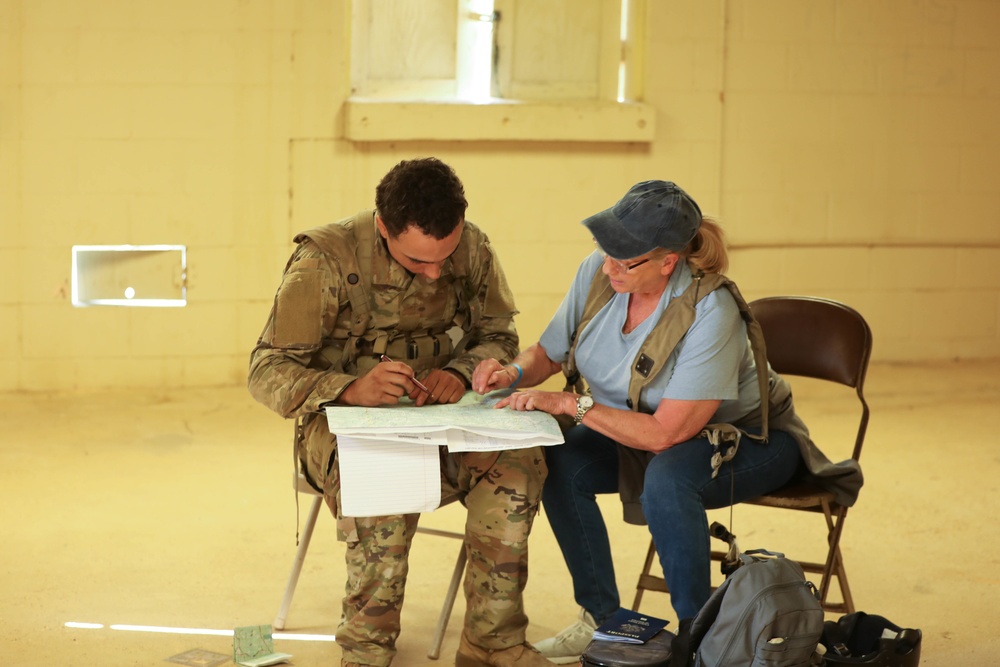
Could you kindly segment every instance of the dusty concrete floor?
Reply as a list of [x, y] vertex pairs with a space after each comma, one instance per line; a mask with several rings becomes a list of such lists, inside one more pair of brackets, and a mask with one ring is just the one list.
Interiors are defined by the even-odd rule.
[[[242, 387], [191, 391], [132, 391], [50, 395], [2, 394], [0, 398], [0, 510], [5, 537], [0, 564], [0, 662], [6, 666], [99, 665], [107, 667], [174, 664], [165, 660], [194, 649], [232, 655], [230, 637], [114, 630], [112, 624], [230, 630], [236, 626], [269, 624], [277, 610], [295, 547], [296, 508], [291, 485], [290, 425], [253, 402]], [[857, 608], [924, 631], [923, 665], [995, 665], [1000, 654], [1000, 541], [996, 529], [1000, 436], [994, 426], [1000, 411], [1000, 362], [907, 366], [873, 365], [867, 387], [873, 414], [863, 462], [868, 482], [846, 525], [843, 546]], [[456, 554], [454, 540], [417, 536], [396, 665], [452, 665], [465, 604], [458, 600], [438, 663], [424, 657]], [[288, 620], [288, 632], [333, 634], [343, 587], [343, 554], [328, 516], [322, 514]], [[531, 579], [526, 594], [530, 640], [543, 639], [572, 621], [576, 613], [565, 568], [544, 515], [532, 535]], [[732, 527], [744, 548], [769, 547], [799, 558], [815, 558], [821, 535], [815, 518], [738, 506]], [[798, 403], [821, 444], [850, 431], [852, 397], [797, 382]], [[621, 524], [615, 500], [604, 502], [617, 550], [618, 582], [627, 605], [649, 540], [642, 529]], [[293, 654], [296, 665], [339, 665], [339, 651], [330, 642], [277, 639], [276, 649]], [[461, 530], [462, 508], [448, 507], [424, 517], [424, 525]], [[649, 593], [642, 609], [674, 621], [665, 596]], [[69, 628], [67, 621], [103, 624], [101, 629]], [[728, 524], [728, 511], [712, 515]], [[825, 445], [832, 458], [844, 453]]]

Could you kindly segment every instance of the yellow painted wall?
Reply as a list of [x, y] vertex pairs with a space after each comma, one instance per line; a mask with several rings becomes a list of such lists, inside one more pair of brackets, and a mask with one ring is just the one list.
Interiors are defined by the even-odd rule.
[[[874, 326], [876, 360], [1000, 358], [1000, 193], [994, 156], [1000, 152], [1000, 3], [982, 0], [941, 0], [929, 4], [890, 0], [650, 0], [646, 100], [657, 108], [656, 139], [651, 145], [538, 142], [413, 142], [356, 144], [342, 139], [340, 107], [349, 90], [348, 2], [338, 0], [0, 0], [0, 390], [40, 390], [122, 386], [192, 386], [243, 383], [248, 355], [263, 323], [295, 232], [371, 206], [375, 182], [399, 159], [435, 154], [453, 165], [466, 184], [470, 219], [486, 229], [498, 247], [522, 311], [518, 322], [525, 344], [536, 340], [590, 242], [578, 220], [613, 203], [635, 180], [675, 179], [728, 228], [733, 249], [732, 275], [749, 298], [778, 293], [814, 294], [842, 299], [858, 307]], [[71, 245], [173, 243], [188, 246], [188, 307], [162, 309], [72, 308], [69, 298]]]

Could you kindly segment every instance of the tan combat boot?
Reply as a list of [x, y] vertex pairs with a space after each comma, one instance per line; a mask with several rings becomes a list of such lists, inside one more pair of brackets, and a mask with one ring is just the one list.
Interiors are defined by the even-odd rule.
[[542, 656], [534, 647], [527, 643], [503, 649], [484, 649], [470, 643], [463, 633], [458, 651], [456, 655], [455, 667], [545, 667], [553, 664]]

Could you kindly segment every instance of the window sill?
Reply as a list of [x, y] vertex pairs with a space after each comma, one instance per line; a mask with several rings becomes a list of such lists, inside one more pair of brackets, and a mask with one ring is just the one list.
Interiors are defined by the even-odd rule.
[[633, 102], [602, 102], [590, 100], [553, 101], [549, 102], [495, 100], [481, 104], [458, 101], [392, 100], [369, 98], [349, 98], [344, 105], [344, 137], [350, 141], [365, 142], [425, 140], [456, 141], [560, 141], [583, 142], [653, 142], [655, 110], [648, 104]]

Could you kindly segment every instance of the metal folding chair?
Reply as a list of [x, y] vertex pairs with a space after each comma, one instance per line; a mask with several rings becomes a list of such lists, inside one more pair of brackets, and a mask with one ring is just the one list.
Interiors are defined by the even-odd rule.
[[[833, 300], [802, 296], [777, 296], [757, 300], [749, 304], [763, 330], [768, 360], [773, 369], [781, 375], [807, 377], [831, 382], [855, 389], [859, 403], [860, 414], [851, 457], [859, 461], [869, 419], [869, 409], [862, 391], [872, 348], [872, 333], [864, 318], [853, 308]], [[826, 524], [827, 554], [824, 562], [799, 562], [804, 571], [820, 574], [819, 594], [822, 606], [828, 612], [853, 613], [855, 608], [840, 547], [840, 543], [848, 508], [835, 502], [833, 494], [809, 483], [796, 483], [746, 502], [756, 505], [817, 513], [822, 515]], [[652, 540], [640, 575], [632, 610], [638, 610], [645, 590], [669, 592], [663, 578], [649, 573], [657, 556]], [[835, 578], [841, 595], [841, 602], [828, 600], [828, 594]], [[713, 561], [723, 561], [727, 552], [712, 550]]]
[[[295, 479], [296, 492], [313, 496], [313, 500], [300, 536], [299, 543], [278, 613], [273, 623], [274, 629], [281, 630], [285, 628], [286, 620], [317, 519], [324, 502], [323, 496], [312, 487], [300, 472]], [[457, 593], [461, 584], [467, 558], [464, 546], [464, 535], [460, 533], [417, 526], [417, 533], [458, 539], [460, 543], [459, 552], [427, 656], [431, 659], [438, 659], [443, 639], [453, 608]]]

